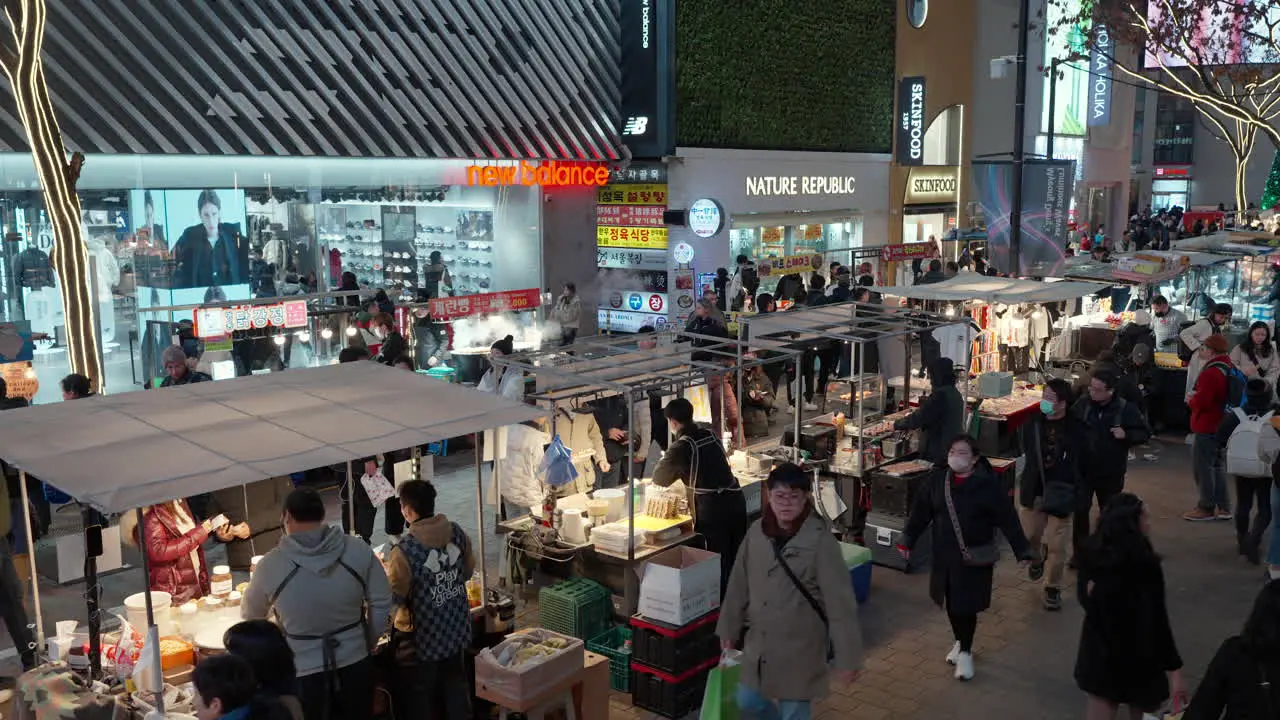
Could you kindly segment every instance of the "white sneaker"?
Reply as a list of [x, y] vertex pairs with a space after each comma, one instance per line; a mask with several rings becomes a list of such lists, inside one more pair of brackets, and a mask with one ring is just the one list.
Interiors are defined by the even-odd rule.
[[960, 652], [961, 645], [959, 641], [956, 641], [946, 657], [946, 662], [950, 665], [955, 665]]
[[956, 657], [954, 677], [958, 680], [965, 681], [971, 680], [974, 675], [974, 665], [972, 653], [966, 652], [959, 652]]
[[814, 412], [818, 411], [818, 405], [814, 403], [810, 402], [803, 403], [803, 410], [810, 412]]

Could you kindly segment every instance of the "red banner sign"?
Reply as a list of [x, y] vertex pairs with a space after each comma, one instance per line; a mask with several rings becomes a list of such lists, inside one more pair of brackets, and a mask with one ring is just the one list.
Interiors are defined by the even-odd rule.
[[651, 227], [664, 227], [663, 216], [666, 207], [659, 206], [610, 205], [597, 205], [597, 224], [604, 226]]
[[881, 252], [882, 260], [886, 262], [900, 262], [918, 259], [928, 259], [937, 257], [938, 249], [936, 244], [931, 242], [914, 243], [887, 245], [883, 246]]
[[541, 305], [541, 292], [536, 288], [520, 290], [431, 299], [427, 310], [433, 318], [439, 320], [448, 320], [477, 315], [484, 315], [503, 312], [531, 310]]

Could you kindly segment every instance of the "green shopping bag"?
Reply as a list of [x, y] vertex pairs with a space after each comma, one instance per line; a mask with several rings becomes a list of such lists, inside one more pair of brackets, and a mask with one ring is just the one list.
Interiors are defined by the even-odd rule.
[[740, 716], [736, 700], [736, 696], [740, 673], [740, 666], [736, 660], [726, 660], [709, 672], [700, 713], [699, 720], [739, 720]]

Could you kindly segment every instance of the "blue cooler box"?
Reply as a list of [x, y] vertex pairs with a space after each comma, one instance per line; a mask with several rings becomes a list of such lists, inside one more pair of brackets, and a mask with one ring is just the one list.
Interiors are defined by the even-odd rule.
[[859, 545], [841, 543], [841, 549], [846, 565], [849, 569], [850, 577], [858, 604], [866, 603], [869, 598], [872, 570], [872, 554], [870, 549]]

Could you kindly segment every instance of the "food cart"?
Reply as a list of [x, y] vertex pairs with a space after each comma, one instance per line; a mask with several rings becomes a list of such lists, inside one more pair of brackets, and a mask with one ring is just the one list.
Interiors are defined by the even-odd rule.
[[[27, 502], [25, 476], [29, 473], [104, 514], [136, 512], [141, 524], [143, 507], [313, 468], [345, 464], [350, 485], [353, 460], [539, 417], [539, 410], [492, 395], [370, 363], [353, 363], [109, 396], [17, 409], [0, 415], [0, 457], [21, 472], [23, 503]], [[46, 649], [37, 583], [32, 582], [38, 654]], [[144, 592], [150, 645], [160, 646], [151, 592]], [[485, 576], [483, 515], [477, 503], [478, 549], [481, 584]], [[144, 552], [144, 577], [150, 577]], [[477, 460], [477, 498], [480, 468]]]
[[[552, 417], [552, 435], [567, 436], [563, 414], [590, 401], [616, 397], [625, 399], [627, 417], [635, 419], [638, 411], [649, 414], [653, 398], [663, 405], [672, 397], [689, 397], [696, 407], [695, 419], [708, 420], [713, 412], [722, 418], [725, 408], [710, 408], [711, 403], [724, 401], [723, 393], [708, 392], [709, 386], [748, 369], [794, 360], [799, 351], [770, 347], [767, 357], [752, 357], [752, 351], [766, 350], [740, 340], [687, 333], [656, 333], [644, 336], [597, 336], [577, 339], [571, 347], [531, 351], [493, 359], [495, 364], [534, 376], [536, 389], [527, 396]], [[630, 442], [624, 462], [622, 489], [595, 490], [591, 499], [577, 493], [556, 499], [556, 510], [567, 515], [587, 511], [591, 534], [575, 542], [564, 542], [568, 527], [557, 528], [562, 539], [545, 553], [525, 542], [538, 520], [531, 517], [511, 519], [503, 524], [509, 539], [523, 554], [570, 563], [573, 573], [595, 579], [621, 597], [621, 614], [634, 614], [638, 599], [637, 569], [642, 562], [666, 550], [695, 540], [691, 514], [651, 511], [651, 478], [631, 476], [637, 447]], [[748, 510], [759, 510], [761, 482], [770, 466], [759, 458], [749, 464], [745, 453], [732, 452], [730, 460], [748, 499]], [[604, 494], [614, 498], [607, 522], [592, 521], [592, 507]], [[700, 340], [697, 351], [710, 359], [692, 360], [688, 341]], [[728, 447], [743, 446], [741, 422], [737, 437], [723, 439]], [[654, 421], [653, 434], [666, 433], [666, 421]]]

